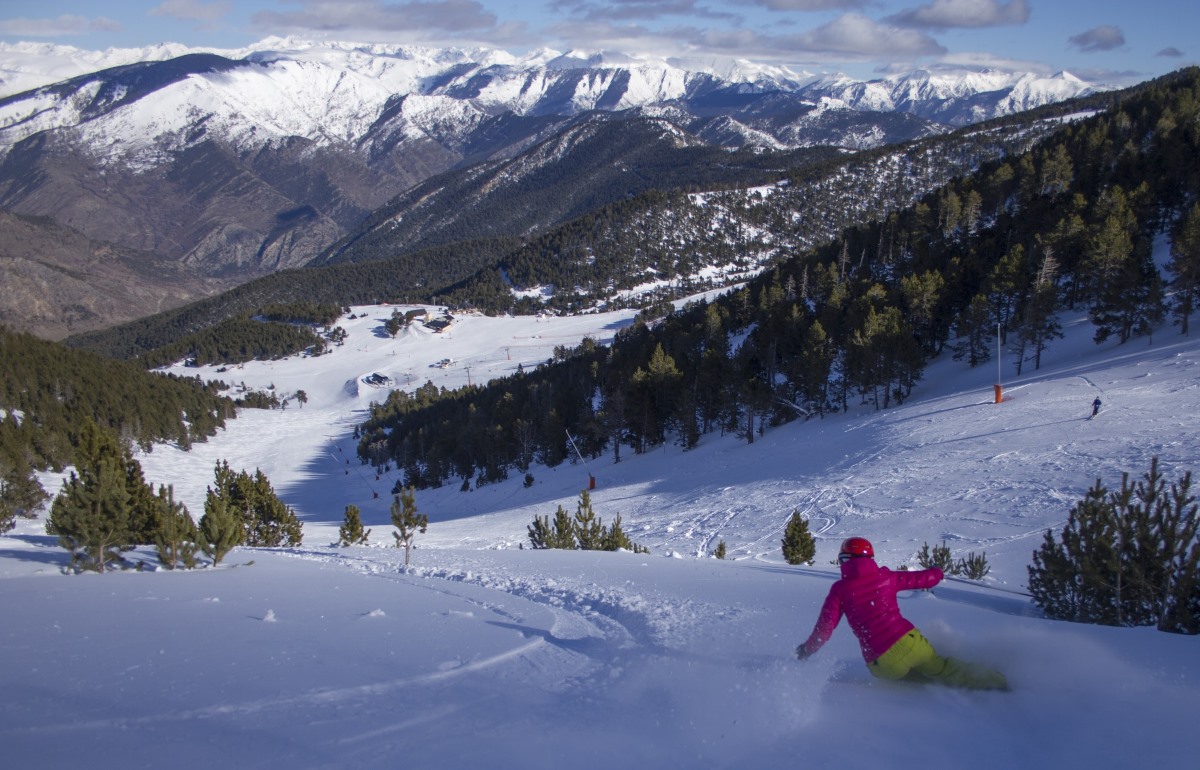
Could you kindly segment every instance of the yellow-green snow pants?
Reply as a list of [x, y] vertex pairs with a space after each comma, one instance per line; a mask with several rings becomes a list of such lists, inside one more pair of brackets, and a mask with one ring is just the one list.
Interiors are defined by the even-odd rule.
[[874, 676], [885, 679], [930, 682], [956, 687], [975, 689], [1008, 689], [1006, 677], [1001, 673], [970, 663], [938, 655], [926, 638], [914, 628], [894, 644], [876, 660], [869, 663], [868, 668]]

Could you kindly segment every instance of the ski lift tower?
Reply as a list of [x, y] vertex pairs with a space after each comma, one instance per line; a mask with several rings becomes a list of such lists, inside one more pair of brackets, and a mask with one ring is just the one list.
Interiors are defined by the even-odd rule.
[[1003, 400], [1002, 383], [1002, 375], [1001, 368], [1002, 364], [1001, 347], [1001, 327], [999, 323], [997, 325], [997, 374], [996, 383], [994, 386], [994, 403], [1000, 404]]

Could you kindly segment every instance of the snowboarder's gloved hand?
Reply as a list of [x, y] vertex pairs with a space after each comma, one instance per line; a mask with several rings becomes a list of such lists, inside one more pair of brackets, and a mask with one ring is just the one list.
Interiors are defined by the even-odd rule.
[[804, 660], [808, 658], [810, 654], [803, 644], [797, 646], [796, 651], [796, 655], [799, 660]]

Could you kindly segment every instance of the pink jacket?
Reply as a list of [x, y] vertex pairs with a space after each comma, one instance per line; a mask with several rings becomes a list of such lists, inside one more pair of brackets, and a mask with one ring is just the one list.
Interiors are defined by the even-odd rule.
[[944, 578], [943, 571], [936, 567], [919, 571], [892, 571], [885, 567], [880, 568], [872, 558], [862, 557], [851, 559], [841, 565], [842, 578], [833, 584], [823, 605], [813, 632], [802, 646], [807, 654], [813, 654], [827, 642], [844, 613], [860, 644], [864, 659], [870, 664], [914, 627], [899, 611], [896, 598], [898, 591], [933, 587]]

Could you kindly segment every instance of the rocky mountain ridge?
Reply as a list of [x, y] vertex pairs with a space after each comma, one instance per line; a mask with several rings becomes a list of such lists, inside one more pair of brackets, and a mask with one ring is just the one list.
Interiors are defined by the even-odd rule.
[[[227, 283], [314, 263], [334, 244], [376, 211], [439, 174], [477, 176], [530, 152], [541, 160], [505, 169], [505, 178], [559, 164], [558, 177], [589, 185], [581, 170], [593, 168], [566, 137], [552, 154], [537, 149], [597, 113], [635, 122], [658, 121], [678, 135], [678, 145], [780, 153], [817, 145], [859, 150], [941, 133], [960, 122], [1044, 97], [1053, 101], [1094, 88], [1065, 77], [1055, 89], [997, 74], [959, 83], [925, 76], [925, 86], [901, 79], [867, 86], [743, 62], [721, 68], [647, 59], [539, 51], [519, 58], [503, 51], [377, 46], [272, 39], [240, 52], [196, 51], [167, 46], [145, 52], [142, 61], [128, 51], [88, 57], [72, 52], [76, 69], [118, 60], [119, 66], [82, 73], [0, 98], [0, 207], [19, 215], [47, 217], [93, 240], [174, 263], [199, 278]], [[70, 70], [63, 49], [0, 45], [0, 73], [6, 87], [33, 82], [38, 60], [49, 78]], [[617, 196], [671, 183], [647, 173], [633, 150], [629, 156], [609, 159], [619, 178], [610, 187]], [[578, 207], [519, 221], [519, 232], [486, 232], [490, 235], [523, 235], [557, 223], [545, 217], [578, 215]], [[472, 192], [481, 201], [490, 187]]]

